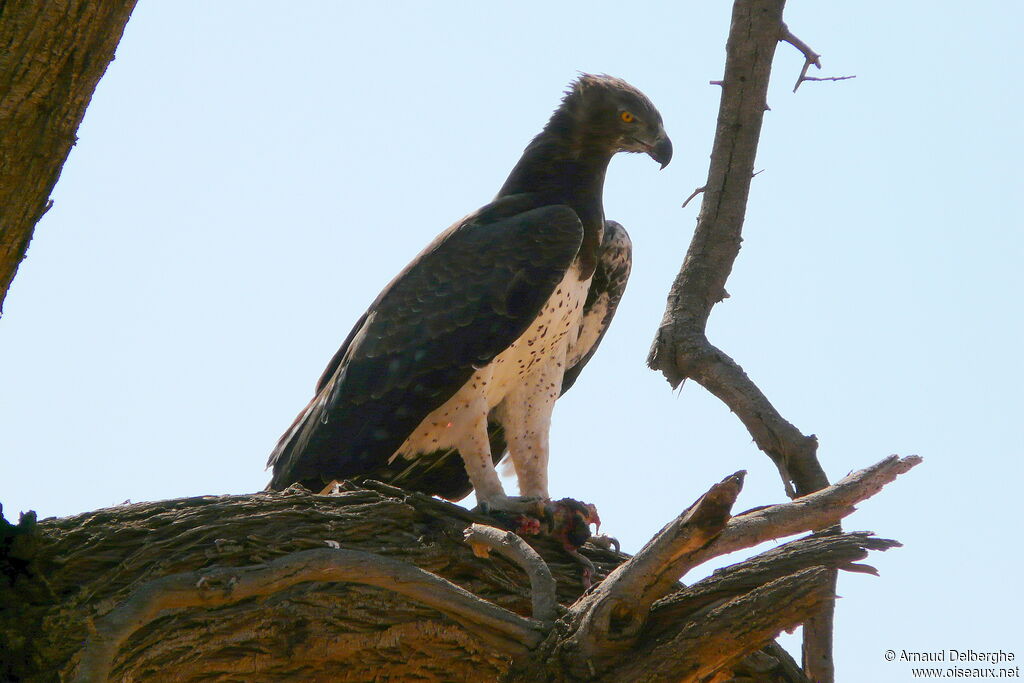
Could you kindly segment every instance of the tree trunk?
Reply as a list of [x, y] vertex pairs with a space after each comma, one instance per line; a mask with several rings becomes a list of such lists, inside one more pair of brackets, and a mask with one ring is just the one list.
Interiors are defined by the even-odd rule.
[[25, 258], [35, 225], [49, 208], [48, 200], [76, 138], [76, 133], [96, 86], [112, 58], [136, 0], [74, 0], [35, 2], [16, 0], [0, 2], [0, 121], [0, 310], [21, 261]]

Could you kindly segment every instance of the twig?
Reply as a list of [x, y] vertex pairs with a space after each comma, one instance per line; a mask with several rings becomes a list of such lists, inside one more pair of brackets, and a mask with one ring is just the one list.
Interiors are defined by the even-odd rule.
[[97, 620], [83, 650], [75, 679], [76, 683], [99, 683], [107, 681], [113, 661], [122, 643], [138, 629], [154, 620], [167, 610], [191, 607], [213, 607], [233, 603], [254, 596], [272, 594], [299, 583], [310, 581], [356, 583], [375, 586], [399, 593], [445, 614], [500, 651], [512, 656], [524, 654], [542, 640], [545, 626], [533, 620], [524, 618], [478, 597], [447, 580], [407, 563], [366, 552], [347, 550], [316, 549], [292, 553], [264, 565], [222, 568], [169, 575], [144, 584], [116, 608]]
[[857, 76], [819, 77], [813, 77], [807, 76], [807, 72], [812, 64], [820, 70], [821, 68], [820, 55], [816, 53], [803, 41], [796, 36], [789, 30], [787, 25], [783, 22], [781, 25], [781, 31], [780, 40], [789, 43], [804, 55], [805, 61], [798, 78], [794, 86], [793, 91], [795, 93], [801, 84], [806, 81], [837, 81], [855, 78]]
[[530, 580], [532, 601], [532, 615], [534, 619], [546, 623], [553, 622], [557, 617], [558, 604], [556, 594], [556, 583], [546, 562], [517, 534], [490, 526], [474, 523], [464, 531], [464, 538], [472, 547], [477, 556], [486, 557], [491, 550], [495, 551], [519, 565], [526, 573]]
[[[685, 208], [694, 198], [705, 191], [706, 186], [702, 186], [695, 189], [686, 199], [681, 206], [681, 208]], [[756, 177], [758, 175], [763, 172], [764, 168], [762, 170], [752, 173], [752, 177]]]
[[800, 74], [792, 91], [795, 92], [803, 81], [807, 79], [806, 75], [809, 68], [812, 64], [817, 68], [821, 70], [820, 55], [816, 53], [804, 42], [792, 33], [784, 22], [782, 22], [779, 39], [792, 45], [804, 55], [805, 61]]
[[694, 190], [692, 194], [683, 202], [681, 208], [685, 208], [689, 203], [692, 200], [700, 194], [704, 192], [706, 186], [701, 186]]
[[853, 79], [857, 77], [856, 75], [850, 75], [848, 76], [817, 77], [805, 77], [801, 80], [806, 81], [839, 81]]

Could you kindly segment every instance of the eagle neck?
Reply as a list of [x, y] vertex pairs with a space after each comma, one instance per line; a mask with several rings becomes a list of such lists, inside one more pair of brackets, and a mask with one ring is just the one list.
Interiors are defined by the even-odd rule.
[[604, 226], [603, 201], [603, 186], [611, 154], [600, 149], [587, 147], [575, 149], [566, 141], [544, 132], [529, 145], [499, 192], [498, 197], [522, 193], [536, 194], [545, 204], [566, 204], [575, 210], [584, 228], [583, 244], [577, 258], [581, 279], [589, 278], [595, 269]]

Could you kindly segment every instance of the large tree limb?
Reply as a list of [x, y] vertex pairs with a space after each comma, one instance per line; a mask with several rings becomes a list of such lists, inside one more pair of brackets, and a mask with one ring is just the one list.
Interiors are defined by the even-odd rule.
[[693, 617], [698, 611], [749, 592], [760, 586], [811, 567], [828, 567], [856, 572], [878, 574], [873, 568], [859, 563], [871, 550], [884, 551], [902, 545], [896, 541], [878, 538], [869, 532], [849, 532], [845, 533], [817, 533], [782, 545], [733, 565], [717, 570], [713, 574], [658, 601], [653, 605], [645, 636], [662, 634], [667, 631], [674, 631], [683, 620]]
[[700, 681], [752, 651], [764, 646], [781, 632], [798, 626], [823, 603], [834, 598], [830, 580], [831, 571], [821, 567], [814, 567], [775, 580], [710, 610], [687, 622], [670, 638], [649, 641], [652, 645], [606, 673], [600, 681], [631, 681], [688, 683]]
[[[298, 488], [275, 494], [196, 498], [121, 506], [70, 518], [0, 528], [0, 566], [13, 559], [20, 568], [11, 590], [0, 594], [15, 600], [15, 609], [0, 610], [0, 640], [14, 647], [6, 672], [32, 681], [42, 661], [68, 679], [95, 680], [103, 677], [160, 680], [159, 671], [211, 681], [364, 680], [374, 677], [494, 681], [516, 661], [511, 678], [532, 682], [613, 679], [618, 666], [641, 667], [636, 658], [679, 657], [656, 644], [676, 639], [685, 652], [700, 627], [733, 628], [736, 621], [760, 625], [730, 645], [717, 632], [706, 631], [713, 649], [693, 650], [695, 671], [718, 667], [762, 680], [807, 683], [789, 658], [775, 647], [756, 651], [770, 632], [799, 623], [815, 603], [797, 596], [820, 594], [806, 568], [853, 567], [877, 539], [858, 538], [839, 549], [832, 536], [808, 539], [763, 554], [651, 605], [692, 562], [724, 550], [831, 523], [915, 461], [888, 459], [814, 496], [729, 517], [742, 477], [728, 476], [661, 531], [634, 559], [588, 546], [581, 549], [598, 568], [598, 580], [626, 561], [615, 577], [584, 594], [578, 569], [557, 540], [533, 536], [515, 564], [476, 557], [464, 540], [465, 530], [483, 518], [457, 506], [383, 485], [374, 490], [347, 484], [336, 495], [314, 495]], [[536, 552], [544, 559], [525, 562], [551, 568], [564, 618], [553, 622], [526, 618], [538, 592], [527, 587], [522, 564]], [[772, 600], [784, 600], [787, 609], [767, 610]], [[704, 620], [705, 615], [720, 607], [721, 620]], [[668, 664], [646, 659], [656, 673]], [[499, 531], [485, 545], [503, 545]]]
[[69, 0], [65, 2], [0, 2], [0, 137], [0, 314], [8, 289], [27, 250], [36, 224], [49, 208], [48, 200], [75, 139], [76, 133], [97, 84], [112, 59], [136, 0]]
[[540, 623], [526, 619], [486, 601], [442, 578], [407, 563], [365, 552], [326, 548], [296, 552], [261, 566], [223, 568], [169, 575], [144, 584], [115, 609], [98, 619], [83, 651], [75, 679], [76, 683], [102, 683], [108, 679], [114, 657], [127, 638], [168, 610], [195, 607], [210, 608], [237, 602], [250, 597], [270, 595], [303, 582], [349, 582], [380, 587], [402, 594], [447, 615], [493, 647], [508, 655], [521, 655], [541, 641], [543, 631]]

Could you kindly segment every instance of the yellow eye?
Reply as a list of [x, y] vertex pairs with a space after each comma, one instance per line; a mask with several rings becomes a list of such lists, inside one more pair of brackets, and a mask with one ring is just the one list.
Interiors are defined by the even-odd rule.
[[631, 112], [627, 111], [622, 111], [620, 115], [621, 120], [627, 123], [631, 123], [635, 121], [635, 116]]

